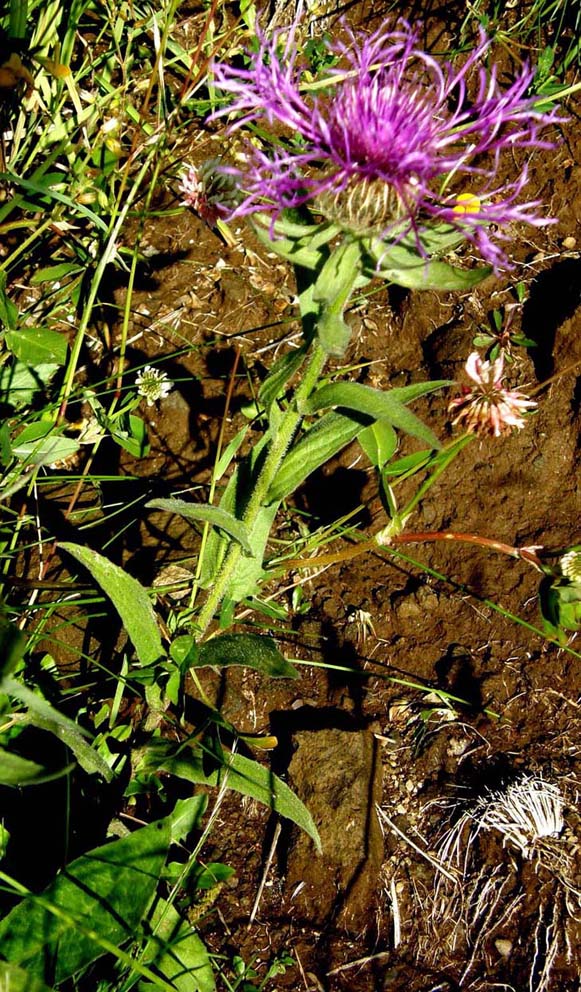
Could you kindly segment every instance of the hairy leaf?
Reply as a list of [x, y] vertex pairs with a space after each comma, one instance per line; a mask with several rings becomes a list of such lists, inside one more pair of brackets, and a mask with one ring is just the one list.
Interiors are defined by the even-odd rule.
[[[418, 438], [436, 449], [440, 447], [439, 441], [430, 429], [404, 405], [408, 400], [406, 390], [414, 387], [406, 387], [402, 390], [393, 389], [385, 392], [358, 383], [338, 382], [321, 387], [307, 401], [307, 410], [311, 412], [330, 407], [343, 407], [368, 416], [376, 420], [386, 420], [394, 426]], [[446, 380], [416, 385], [423, 387], [425, 392], [429, 392], [448, 384]]]
[[248, 554], [252, 553], [247, 530], [243, 523], [226, 510], [219, 506], [191, 503], [175, 498], [157, 498], [145, 504], [147, 508], [165, 510], [179, 515], [189, 520], [207, 522], [220, 529], [237, 541]]
[[282, 500], [292, 493], [309, 475], [335, 455], [369, 426], [370, 418], [359, 415], [354, 416], [333, 412], [324, 415], [300, 440], [285, 457], [268, 494], [268, 500]]
[[117, 611], [134, 646], [139, 660], [143, 666], [151, 665], [163, 658], [165, 654], [152, 605], [146, 591], [140, 583], [121, 568], [91, 549], [69, 542], [65, 542], [58, 545], [78, 560], [91, 574], [95, 580], [111, 600]]
[[265, 675], [275, 678], [299, 678], [298, 672], [281, 654], [272, 638], [255, 634], [235, 633], [216, 636], [200, 645], [197, 659], [192, 664], [196, 667], [215, 667], [241, 666], [253, 668]]
[[322, 850], [319, 835], [310, 813], [302, 802], [282, 780], [267, 768], [239, 754], [225, 754], [221, 761], [215, 754], [211, 755], [212, 762], [219, 765], [211, 770], [206, 769], [206, 753], [200, 746], [178, 748], [165, 740], [151, 743], [144, 758], [144, 770], [155, 769], [172, 774], [191, 782], [211, 786], [226, 786], [244, 795], [252, 797], [299, 826], [314, 840], [318, 850]]

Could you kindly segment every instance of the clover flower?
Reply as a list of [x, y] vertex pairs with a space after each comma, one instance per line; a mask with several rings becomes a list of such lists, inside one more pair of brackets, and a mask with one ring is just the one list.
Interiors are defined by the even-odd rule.
[[467, 431], [485, 436], [498, 436], [514, 428], [521, 429], [526, 425], [523, 414], [535, 408], [537, 404], [526, 397], [524, 393], [517, 389], [509, 390], [503, 384], [504, 358], [502, 354], [493, 362], [483, 361], [477, 352], [472, 352], [465, 363], [466, 374], [474, 381], [474, 387], [463, 386], [461, 395], [451, 401], [448, 408], [449, 413], [457, 412], [452, 424], [460, 426]]
[[[516, 203], [527, 181], [527, 164], [521, 167], [514, 183], [499, 177], [502, 153], [517, 148], [552, 147], [538, 135], [543, 127], [560, 119], [555, 111], [543, 113], [535, 109], [535, 98], [525, 96], [535, 73], [524, 64], [511, 85], [501, 91], [494, 67], [487, 71], [481, 64], [491, 42], [481, 30], [478, 45], [458, 70], [418, 48], [419, 30], [401, 19], [390, 31], [383, 28], [368, 37], [345, 28], [349, 42], [335, 41], [328, 46], [347, 68], [330, 70], [325, 88], [318, 93], [301, 84], [303, 68], [295, 40], [296, 22], [288, 34], [279, 29], [268, 39], [258, 30], [258, 51], [251, 55], [250, 69], [218, 63], [213, 68], [216, 86], [234, 97], [233, 102], [213, 115], [238, 114], [230, 129], [261, 119], [284, 126], [297, 140], [281, 140], [270, 154], [248, 143], [246, 169], [239, 179], [247, 193], [234, 213], [238, 216], [269, 210], [275, 218], [285, 209], [308, 203], [339, 224], [348, 202], [347, 228], [357, 210], [375, 235], [401, 237], [413, 230], [421, 252], [420, 231], [431, 221], [448, 222], [479, 249], [483, 257], [497, 269], [508, 261], [496, 240], [506, 237], [499, 228], [521, 220], [537, 226], [551, 222], [538, 216], [539, 201]], [[468, 97], [468, 80], [474, 78], [475, 95]]]
[[137, 392], [141, 396], [145, 398], [148, 406], [152, 406], [157, 401], [163, 399], [169, 394], [173, 387], [173, 383], [170, 381], [166, 372], [149, 365], [138, 372], [136, 379]]
[[559, 562], [563, 575], [572, 582], [581, 582], [581, 548], [574, 548], [565, 553], [560, 559]]
[[184, 197], [180, 205], [191, 207], [209, 226], [214, 227], [219, 220], [234, 210], [240, 197], [235, 183], [232, 177], [221, 170], [221, 160], [216, 158], [207, 160], [198, 167], [187, 164], [180, 178], [179, 190]]

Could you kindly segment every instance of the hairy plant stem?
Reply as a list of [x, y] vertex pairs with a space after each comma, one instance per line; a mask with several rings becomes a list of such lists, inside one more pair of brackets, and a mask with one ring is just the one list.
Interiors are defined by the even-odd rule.
[[[256, 522], [260, 510], [265, 503], [268, 493], [285, 455], [300, 425], [304, 410], [304, 405], [317, 383], [325, 363], [327, 354], [316, 342], [301, 381], [273, 437], [265, 459], [242, 517], [242, 521], [250, 534]], [[240, 544], [232, 541], [229, 546], [220, 572], [197, 619], [195, 626], [199, 639], [204, 635], [213, 619], [216, 611], [225, 595], [230, 580], [240, 559], [242, 551]]]

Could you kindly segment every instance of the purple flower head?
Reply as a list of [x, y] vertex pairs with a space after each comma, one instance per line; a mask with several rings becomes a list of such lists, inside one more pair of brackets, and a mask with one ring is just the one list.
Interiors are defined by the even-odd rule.
[[[537, 216], [538, 201], [516, 203], [527, 180], [526, 164], [514, 183], [499, 177], [502, 151], [517, 148], [552, 147], [540, 137], [541, 128], [560, 119], [556, 112], [542, 113], [535, 109], [535, 98], [525, 96], [534, 74], [526, 65], [505, 91], [499, 87], [494, 66], [489, 72], [480, 64], [490, 44], [483, 30], [475, 50], [458, 70], [418, 48], [418, 30], [400, 20], [392, 30], [381, 29], [369, 37], [347, 30], [347, 43], [333, 42], [329, 49], [341, 58], [342, 68], [330, 71], [325, 88], [302, 85], [303, 70], [295, 42], [295, 26], [283, 41], [283, 31], [275, 32], [270, 40], [258, 31], [259, 48], [248, 70], [217, 63], [213, 68], [217, 87], [233, 95], [234, 101], [215, 115], [238, 114], [232, 129], [263, 118], [271, 125], [283, 125], [298, 141], [279, 143], [271, 153], [248, 144], [247, 165], [240, 180], [246, 192], [235, 216], [270, 210], [276, 219], [283, 209], [308, 203], [335, 222], [358, 230], [384, 237], [415, 233], [418, 246], [422, 228], [434, 220], [449, 223], [480, 249], [482, 256], [497, 268], [507, 260], [490, 232], [490, 225], [499, 226], [522, 220], [537, 226], [550, 222]], [[468, 97], [468, 77], [475, 92]]]

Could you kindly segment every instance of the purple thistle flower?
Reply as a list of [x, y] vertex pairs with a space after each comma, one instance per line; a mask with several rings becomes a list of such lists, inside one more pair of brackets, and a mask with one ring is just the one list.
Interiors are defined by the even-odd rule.
[[[233, 95], [233, 103], [213, 115], [238, 114], [232, 130], [264, 117], [270, 125], [281, 124], [300, 140], [279, 143], [270, 154], [248, 144], [247, 165], [240, 179], [246, 194], [233, 216], [270, 211], [276, 219], [284, 209], [312, 202], [315, 209], [340, 225], [348, 202], [346, 226], [353, 228], [353, 218], [359, 212], [365, 233], [400, 238], [413, 230], [419, 250], [422, 229], [431, 221], [446, 222], [479, 248], [483, 257], [497, 269], [508, 261], [489, 229], [522, 220], [537, 226], [551, 222], [538, 216], [539, 201], [516, 203], [527, 180], [526, 164], [512, 183], [499, 177], [502, 152], [514, 148], [553, 147], [539, 136], [542, 128], [561, 119], [555, 111], [542, 113], [535, 109], [535, 98], [525, 96], [535, 73], [525, 65], [507, 90], [500, 90], [495, 69], [477, 68], [474, 97], [468, 98], [467, 83], [491, 44], [482, 30], [479, 43], [460, 69], [435, 59], [418, 47], [418, 30], [400, 20], [394, 29], [363, 36], [347, 29], [349, 43], [335, 42], [329, 46], [347, 68], [331, 70], [326, 88], [320, 95], [301, 85], [303, 70], [295, 42], [295, 24], [278, 55], [284, 32], [276, 31], [270, 40], [258, 31], [259, 48], [248, 70], [217, 63], [213, 69], [217, 87]], [[495, 239], [507, 237], [496, 229]]]

